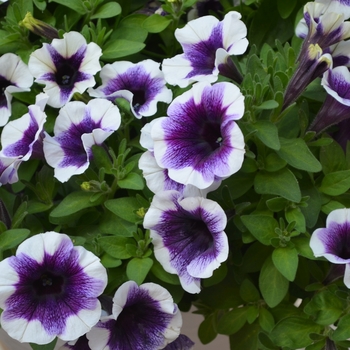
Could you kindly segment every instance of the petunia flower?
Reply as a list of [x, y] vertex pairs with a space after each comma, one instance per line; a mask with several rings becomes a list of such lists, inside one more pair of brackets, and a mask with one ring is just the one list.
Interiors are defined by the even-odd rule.
[[144, 227], [150, 230], [150, 234], [154, 248], [154, 253], [156, 258], [167, 272], [178, 275], [183, 289], [190, 293], [200, 293], [200, 278], [207, 278], [212, 276], [214, 270], [218, 268], [227, 258], [229, 249], [227, 236], [224, 231], [227, 220], [224, 210], [214, 201], [200, 197], [190, 197], [184, 198], [178, 191], [165, 191], [154, 195], [151, 205], [144, 218]]
[[350, 73], [347, 67], [341, 66], [331, 69], [330, 69], [324, 73], [321, 83], [327, 92], [327, 96], [322, 106], [308, 129], [319, 133], [323, 131], [330, 126], [339, 123], [344, 120], [349, 118], [350, 108]]
[[310, 240], [310, 246], [316, 258], [317, 257], [323, 257], [334, 264], [345, 264], [344, 283], [348, 289], [350, 286], [350, 244], [349, 246], [350, 238], [350, 209], [338, 209], [333, 211], [328, 215], [325, 228], [318, 228], [313, 233]]
[[[185, 87], [194, 82], [199, 81], [214, 82], [218, 79], [219, 69], [219, 65], [226, 65], [227, 58], [232, 55], [239, 55], [244, 53], [248, 45], [248, 40], [246, 39], [247, 29], [244, 23], [240, 20], [241, 16], [238, 12], [232, 11], [227, 13], [222, 21], [210, 15], [199, 18], [189, 22], [183, 28], [175, 30], [175, 37], [181, 45], [184, 53], [176, 56], [172, 58], [163, 60], [162, 67], [166, 80], [169, 84]], [[221, 54], [217, 55], [220, 48]]]
[[125, 61], [116, 62], [112, 64], [107, 64], [101, 69], [100, 76], [102, 80], [102, 85], [96, 89], [89, 89], [89, 95], [96, 97], [102, 97], [113, 101], [117, 98], [125, 98], [130, 104], [132, 113], [138, 118], [150, 116], [154, 115], [157, 110], [157, 102], [163, 102], [170, 103], [172, 99], [172, 91], [166, 87], [166, 83], [164, 79], [163, 73], [159, 68], [159, 63], [149, 59], [135, 64]]
[[95, 85], [95, 80], [94, 76], [101, 68], [99, 61], [102, 51], [100, 47], [94, 43], [87, 44], [85, 39], [79, 32], [70, 32], [64, 34], [63, 39], [53, 39], [51, 44], [44, 43], [43, 47], [33, 52], [30, 57], [28, 65], [31, 72], [35, 78], [35, 82], [45, 85], [44, 91], [49, 95], [48, 105], [58, 108], [64, 106], [72, 97], [75, 92], [83, 93], [86, 89]]
[[117, 350], [122, 349], [145, 350], [155, 350], [162, 349], [169, 343], [175, 340], [179, 335], [182, 324], [182, 318], [177, 306], [173, 301], [173, 299], [167, 290], [159, 285], [152, 283], [145, 283], [139, 286], [133, 281], [128, 281], [119, 287], [114, 296], [113, 303], [112, 315], [106, 317], [102, 317], [100, 322], [87, 334], [90, 348], [94, 350]]
[[201, 82], [196, 84], [188, 91], [174, 99], [167, 111], [168, 117], [158, 118], [151, 128], [151, 136], [154, 142], [154, 155], [159, 167], [168, 169], [169, 177], [176, 182], [187, 185], [191, 184], [201, 189], [211, 186], [215, 181], [226, 178], [239, 170], [243, 161], [245, 150], [244, 138], [242, 133], [235, 121], [243, 117], [244, 107], [244, 98], [240, 91], [234, 84], [226, 82], [218, 83], [212, 86], [208, 83]]
[[92, 99], [86, 106], [83, 102], [77, 101], [70, 102], [61, 109], [55, 123], [53, 137], [45, 133], [43, 144], [44, 155], [49, 165], [55, 168], [54, 175], [59, 181], [64, 182], [74, 175], [83, 173], [89, 166], [92, 155], [91, 147], [94, 145], [100, 145], [120, 126], [121, 120], [119, 109], [109, 101], [104, 99]]
[[19, 157], [11, 157], [1, 156], [0, 154], [0, 186], [6, 184], [12, 184], [18, 181], [18, 169], [22, 161]]
[[12, 93], [20, 92], [29, 91], [33, 83], [33, 77], [25, 63], [23, 63], [19, 56], [12, 53], [6, 53], [0, 57], [0, 126], [6, 125], [11, 114], [11, 107]]
[[4, 310], [1, 316], [1, 326], [11, 337], [21, 342], [30, 342], [38, 344], [48, 344], [56, 337], [66, 341], [73, 340], [89, 331], [98, 321], [101, 314], [101, 306], [97, 298], [105, 289], [107, 282], [107, 274], [98, 257], [80, 246], [74, 247], [72, 241], [67, 235], [54, 232], [45, 232], [31, 237], [20, 244], [15, 255], [0, 262], [0, 307]]
[[40, 158], [43, 156], [42, 144], [43, 132], [43, 128], [47, 117], [44, 111], [45, 105], [48, 99], [48, 96], [44, 94], [39, 94], [36, 100], [36, 104], [28, 107], [29, 112], [18, 119], [8, 122], [4, 127], [1, 134], [1, 142], [2, 148], [0, 155], [6, 157], [17, 157], [23, 161], [30, 159], [31, 157]]

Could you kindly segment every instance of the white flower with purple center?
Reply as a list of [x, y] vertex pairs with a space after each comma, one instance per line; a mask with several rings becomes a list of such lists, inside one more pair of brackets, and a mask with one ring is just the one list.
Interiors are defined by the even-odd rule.
[[327, 96], [322, 106], [310, 126], [309, 129], [318, 133], [322, 132], [330, 126], [338, 123], [349, 118], [350, 112], [350, 73], [347, 67], [343, 66], [341, 66], [327, 70], [323, 75], [321, 83], [327, 92]]
[[244, 112], [244, 98], [238, 87], [231, 83], [223, 82], [212, 85], [203, 82], [196, 84], [188, 91], [174, 99], [167, 111], [168, 117], [158, 118], [151, 128], [151, 136], [154, 142], [154, 156], [159, 166], [168, 170], [168, 174], [171, 179], [182, 184], [191, 184], [201, 189], [211, 186], [214, 182], [228, 177], [240, 169], [244, 160], [245, 146], [243, 134], [235, 121], [241, 118]]
[[15, 256], [10, 257], [0, 262], [0, 307], [4, 310], [1, 316], [1, 326], [11, 337], [21, 342], [30, 342], [38, 344], [48, 344], [56, 337], [68, 341], [76, 339], [90, 330], [98, 321], [101, 314], [101, 307], [97, 297], [105, 290], [107, 282], [107, 274], [98, 257], [80, 246], [74, 247], [72, 241], [67, 235], [54, 232], [45, 232], [31, 237], [19, 245]]
[[55, 169], [55, 177], [62, 182], [68, 181], [71, 176], [78, 174], [82, 174], [88, 167], [92, 158], [92, 152], [91, 147], [94, 145], [101, 145], [113, 132], [119, 128], [121, 121], [121, 117], [118, 107], [108, 100], [102, 99], [92, 99], [87, 105], [79, 101], [70, 102], [61, 109], [55, 123], [53, 137], [45, 133], [43, 144], [44, 155], [48, 164]]
[[177, 306], [173, 301], [173, 299], [167, 290], [159, 285], [152, 283], [145, 283], [139, 286], [133, 281], [128, 281], [118, 288], [113, 299], [113, 304], [112, 315], [106, 317], [102, 317], [100, 322], [86, 335], [89, 340], [89, 345], [92, 350], [119, 350], [123, 349], [142, 350], [154, 350], [163, 349], [167, 344], [172, 342], [179, 336], [182, 323], [182, 318]]
[[317, 257], [324, 257], [333, 264], [345, 264], [344, 284], [350, 289], [350, 209], [338, 209], [333, 211], [328, 215], [325, 228], [316, 229], [313, 233], [310, 240], [310, 246], [316, 258]]
[[107, 64], [101, 69], [100, 76], [102, 80], [102, 85], [96, 89], [89, 89], [89, 95], [96, 97], [103, 97], [113, 101], [117, 98], [125, 98], [130, 104], [132, 113], [138, 118], [152, 116], [157, 112], [157, 102], [163, 102], [170, 103], [172, 99], [172, 91], [166, 87], [163, 73], [159, 68], [160, 64], [149, 59], [135, 64], [130, 62], [124, 61], [116, 62], [112, 64]]
[[0, 153], [1, 156], [10, 157], [17, 157], [23, 161], [30, 159], [31, 157], [42, 158], [43, 154], [42, 144], [43, 132], [43, 128], [47, 117], [44, 111], [48, 96], [44, 94], [39, 94], [35, 105], [30, 105], [28, 108], [29, 112], [16, 120], [11, 121], [5, 125], [1, 134], [1, 141], [2, 149]]
[[185, 87], [194, 82], [199, 81], [215, 82], [218, 78], [219, 71], [223, 70], [227, 63], [226, 60], [232, 55], [239, 55], [244, 53], [248, 45], [248, 40], [246, 39], [247, 29], [244, 23], [240, 20], [241, 16], [238, 12], [232, 11], [225, 15], [224, 19], [220, 21], [212, 15], [205, 16], [189, 22], [183, 28], [175, 30], [175, 37], [181, 45], [184, 53], [163, 61], [162, 68], [166, 80], [169, 84]]
[[154, 248], [154, 253], [156, 258], [167, 272], [178, 275], [183, 289], [190, 293], [200, 293], [200, 279], [211, 277], [214, 271], [227, 259], [229, 250], [228, 239], [224, 231], [227, 221], [226, 212], [214, 201], [200, 197], [190, 197], [184, 198], [178, 191], [165, 191], [155, 195], [151, 204], [144, 218], [144, 227], [150, 230], [150, 234]]
[[95, 85], [95, 80], [94, 76], [101, 68], [99, 61], [102, 51], [100, 47], [94, 43], [87, 44], [85, 39], [79, 32], [70, 32], [63, 35], [63, 39], [54, 39], [51, 44], [44, 43], [43, 47], [33, 52], [30, 57], [28, 65], [31, 72], [36, 79], [35, 82], [45, 85], [44, 91], [49, 95], [48, 105], [58, 108], [64, 106], [72, 97], [75, 92], [83, 93], [86, 89]]
[[12, 53], [7, 53], [0, 57], [0, 126], [5, 125], [11, 115], [11, 107], [12, 93], [22, 92], [29, 91], [33, 83], [33, 77], [25, 63], [23, 63], [19, 56]]

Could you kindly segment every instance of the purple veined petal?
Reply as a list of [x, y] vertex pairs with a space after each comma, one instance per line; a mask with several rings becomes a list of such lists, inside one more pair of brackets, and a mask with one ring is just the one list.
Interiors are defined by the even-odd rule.
[[11, 107], [12, 93], [18, 92], [29, 91], [31, 86], [33, 83], [33, 77], [29, 71], [28, 67], [21, 61], [20, 57], [12, 53], [6, 53], [0, 57], [0, 123], [0, 127], [6, 124], [11, 114]]
[[164, 79], [163, 73], [159, 68], [159, 63], [149, 59], [135, 64], [126, 61], [116, 62], [112, 64], [108, 64], [103, 67], [100, 74], [102, 81], [102, 85], [96, 89], [89, 89], [90, 96], [103, 97], [113, 101], [117, 98], [125, 98], [130, 104], [132, 113], [138, 118], [150, 116], [154, 115], [157, 110], [157, 102], [171, 102], [172, 96], [172, 92], [166, 87], [166, 83]]
[[[96, 256], [81, 247], [74, 247], [68, 236], [54, 232], [47, 232], [31, 237], [19, 245], [15, 256], [10, 257], [0, 262], [0, 266], [2, 273], [0, 277], [0, 299], [4, 310], [1, 316], [1, 327], [13, 338], [22, 342], [31, 342], [39, 344], [46, 344], [52, 341], [56, 336], [65, 341], [73, 340], [86, 333], [97, 323], [101, 313], [101, 307], [97, 298], [103, 291], [107, 283], [107, 276], [106, 271]], [[9, 296], [9, 288], [12, 288], [12, 292]], [[35, 248], [29, 252], [28, 248]]]
[[175, 36], [182, 46], [184, 53], [163, 61], [162, 68], [166, 79], [169, 84], [185, 87], [191, 83], [197, 81], [216, 82], [219, 72], [217, 64], [215, 64], [216, 54], [217, 50], [221, 48], [228, 52], [228, 55], [244, 53], [248, 45], [246, 37], [246, 25], [240, 20], [241, 16], [238, 12], [232, 11], [227, 14], [223, 20], [219, 22], [214, 16], [205, 16], [189, 22], [183, 28], [175, 30]]
[[315, 256], [318, 257], [322, 256], [331, 262], [337, 264], [346, 264], [350, 262], [350, 220], [350, 216], [349, 209], [338, 209], [333, 211], [328, 215], [326, 223], [326, 228], [320, 228], [315, 230], [310, 239], [310, 246], [313, 251]]
[[335, 11], [339, 13], [344, 14], [345, 19], [348, 19], [350, 16], [350, 1], [348, 0], [315, 0], [316, 2], [321, 3], [326, 5], [330, 5], [331, 4], [334, 8], [333, 12], [334, 11]]
[[113, 299], [113, 314], [108, 317], [103, 317], [101, 320], [87, 335], [91, 349], [98, 350], [116, 349], [151, 350], [161, 349], [178, 337], [182, 323], [182, 318], [180, 313], [170, 294], [165, 288], [153, 283], [146, 283], [139, 286], [133, 281], [128, 281], [118, 288]]
[[340, 66], [335, 68], [327, 70], [324, 74], [321, 83], [329, 95], [330, 95], [343, 105], [350, 106], [350, 73], [347, 67], [343, 66]]
[[209, 188], [217, 178], [226, 178], [240, 169], [244, 156], [244, 137], [235, 120], [241, 118], [244, 108], [244, 99], [236, 86], [230, 83], [219, 83], [212, 86], [205, 83], [197, 83], [191, 89], [175, 99], [168, 109], [168, 118], [160, 118], [156, 121], [151, 130], [151, 135], [154, 142], [154, 155], [159, 166], [168, 169], [169, 177], [175, 181], [186, 185], [190, 184], [202, 189]]
[[35, 105], [28, 106], [29, 112], [21, 117], [6, 124], [1, 134], [1, 139], [2, 149], [0, 154], [7, 157], [19, 157], [24, 161], [28, 160], [32, 155], [34, 151], [37, 155], [42, 154], [42, 142], [41, 138], [43, 131], [43, 127], [47, 117], [45, 113], [39, 106]]
[[166, 350], [192, 350], [194, 349], [194, 345], [195, 343], [185, 335], [184, 334], [180, 334], [178, 338], [169, 344], [163, 349]]
[[75, 92], [83, 93], [87, 88], [92, 87], [95, 83], [94, 75], [101, 69], [99, 58], [102, 54], [101, 49], [94, 43], [87, 44], [83, 36], [77, 32], [70, 32], [63, 35], [63, 39], [54, 39], [51, 44], [43, 44], [43, 47], [33, 52], [30, 57], [29, 62], [29, 68], [36, 79], [35, 81], [45, 85], [44, 91], [49, 95], [48, 105], [55, 107], [61, 107], [69, 101]]
[[227, 220], [223, 210], [215, 201], [200, 197], [190, 197], [184, 198], [178, 191], [165, 191], [156, 194], [144, 219], [144, 227], [150, 230], [155, 256], [167, 272], [179, 275], [182, 287], [189, 293], [200, 293], [200, 278], [206, 278], [211, 276], [213, 272], [228, 257], [228, 240], [224, 230]]
[[6, 184], [12, 184], [18, 181], [18, 169], [22, 161], [22, 160], [17, 157], [5, 157], [0, 155], [0, 186]]

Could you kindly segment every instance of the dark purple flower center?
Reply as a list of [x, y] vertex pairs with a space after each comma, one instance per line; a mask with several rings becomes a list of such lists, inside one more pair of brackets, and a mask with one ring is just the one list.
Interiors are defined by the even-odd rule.
[[133, 99], [133, 107], [136, 112], [139, 110], [142, 105], [146, 102], [145, 91], [144, 89], [140, 89], [136, 90], [131, 89], [131, 92], [134, 94]]
[[203, 123], [202, 127], [199, 131], [199, 139], [201, 139], [205, 141], [208, 145], [210, 147], [210, 151], [213, 151], [220, 147], [223, 140], [221, 133], [221, 130], [220, 123], [216, 122], [205, 122], [207, 123]]
[[7, 104], [6, 98], [5, 94], [5, 91], [8, 86], [13, 85], [12, 83], [2, 76], [0, 74], [0, 107], [8, 105]]
[[37, 296], [52, 295], [58, 295], [62, 293], [64, 284], [64, 279], [61, 275], [57, 275], [48, 271], [45, 271], [40, 277], [33, 282], [33, 287], [35, 292]]
[[57, 71], [55, 75], [57, 84], [60, 86], [71, 87], [73, 87], [75, 82], [76, 82], [77, 71], [76, 67], [75, 67], [68, 62], [64, 61], [57, 67]]

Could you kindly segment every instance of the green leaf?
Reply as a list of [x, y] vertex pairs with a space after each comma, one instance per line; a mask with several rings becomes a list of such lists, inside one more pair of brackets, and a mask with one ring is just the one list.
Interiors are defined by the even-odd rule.
[[142, 190], [144, 187], [144, 182], [143, 177], [136, 173], [132, 173], [134, 172], [127, 174], [128, 175], [124, 178], [118, 181], [117, 183], [120, 188], [138, 190]]
[[279, 156], [292, 166], [298, 169], [307, 171], [312, 172], [318, 172], [322, 170], [321, 164], [315, 157], [310, 150], [306, 144], [304, 140], [299, 138], [291, 139], [280, 138], [281, 147], [280, 150], [276, 151]]
[[308, 319], [295, 316], [291, 316], [283, 319], [277, 324], [270, 334], [271, 338], [275, 344], [281, 347], [288, 347], [292, 349], [303, 348], [313, 343], [313, 340], [309, 336], [310, 333], [319, 333], [322, 328], [313, 321]]
[[110, 174], [112, 174], [111, 170], [112, 168], [112, 162], [109, 155], [107, 154], [106, 149], [99, 145], [94, 145], [91, 147], [93, 154], [93, 158], [94, 162], [98, 168], [103, 168], [105, 169], [105, 173]]
[[104, 196], [100, 197], [97, 201], [91, 202], [90, 199], [93, 193], [89, 192], [77, 191], [69, 194], [59, 203], [57, 207], [52, 210], [49, 217], [55, 218], [64, 217], [75, 213], [83, 209], [96, 206], [101, 204], [105, 200]]
[[258, 290], [255, 286], [249, 279], [245, 279], [242, 283], [240, 287], [240, 295], [243, 300], [247, 302], [255, 302], [259, 300], [260, 300], [260, 294]]
[[170, 24], [172, 20], [169, 18], [162, 16], [158, 14], [154, 14], [150, 16], [142, 23], [142, 27], [148, 31], [150, 33], [157, 33], [161, 32]]
[[0, 251], [3, 251], [7, 249], [11, 249], [14, 248], [24, 241], [29, 235], [30, 234], [30, 230], [26, 229], [10, 229], [0, 234]]
[[319, 189], [320, 191], [324, 193], [332, 196], [336, 196], [345, 193], [350, 187], [350, 170], [342, 170], [344, 171], [339, 171], [326, 174], [322, 181], [321, 185]]
[[277, 3], [277, 5], [279, 13], [283, 19], [285, 19], [289, 17], [293, 11], [297, 3], [297, 0], [287, 0], [289, 1], [282, 0], [278, 0]]
[[325, 175], [326, 174], [343, 170], [347, 169], [346, 161], [346, 157], [343, 149], [336, 141], [330, 138], [325, 138], [325, 140], [332, 140], [334, 141], [327, 145], [320, 148], [319, 158], [322, 165], [322, 169]]
[[283, 299], [288, 292], [289, 282], [278, 270], [275, 266], [271, 258], [267, 258], [261, 270], [259, 278], [259, 284], [260, 290], [264, 299], [268, 306], [272, 308], [278, 305]]
[[272, 256], [272, 260], [275, 266], [282, 275], [290, 281], [294, 281], [296, 274], [298, 266], [298, 253], [296, 249], [287, 247], [280, 247], [282, 248], [277, 248], [273, 251]]
[[279, 103], [277, 101], [273, 100], [266, 100], [268, 101], [264, 101], [261, 105], [255, 107], [256, 110], [269, 110], [277, 108], [279, 105]]
[[278, 227], [278, 223], [275, 219], [270, 216], [264, 215], [246, 215], [240, 217], [243, 223], [254, 237], [258, 240], [265, 245], [271, 245], [271, 239], [277, 237], [277, 234], [275, 232], [275, 228]]
[[106, 208], [119, 217], [123, 219], [132, 223], [134, 223], [141, 219], [135, 212], [141, 207], [139, 203], [136, 198], [132, 197], [124, 197], [120, 198], [108, 200], [105, 203]]
[[301, 208], [288, 208], [285, 213], [285, 217], [286, 217], [288, 223], [295, 221], [295, 229], [300, 232], [305, 232], [306, 230], [305, 218], [303, 214], [300, 209]]
[[128, 237], [132, 237], [133, 233], [137, 231], [137, 225], [122, 219], [116, 215], [109, 211], [106, 211], [103, 215], [99, 222], [99, 228], [101, 232], [118, 236]]
[[247, 307], [242, 307], [241, 308], [237, 308], [232, 310], [225, 314], [220, 318], [218, 322], [217, 329], [218, 333], [228, 335], [233, 334], [240, 330], [244, 325], [246, 322]]
[[207, 344], [214, 340], [217, 335], [215, 324], [215, 315], [213, 314], [208, 315], [199, 326], [198, 331], [198, 336], [200, 340], [203, 344]]
[[299, 203], [301, 200], [301, 194], [300, 190], [299, 185], [293, 173], [288, 169], [284, 168], [280, 170], [275, 172], [268, 172], [262, 171], [258, 172], [254, 180], [254, 184], [255, 190], [258, 194], [271, 194], [280, 196], [285, 198], [293, 202]]
[[129, 259], [131, 256], [126, 247], [127, 244], [134, 244], [135, 246], [135, 240], [131, 238], [124, 237], [110, 236], [99, 237], [98, 242], [100, 245], [105, 251], [107, 253], [114, 258], [119, 259]]
[[230, 347], [231, 349], [240, 350], [257, 350], [258, 348], [258, 335], [261, 330], [259, 324], [258, 324], [254, 322], [253, 324], [245, 324], [239, 331], [235, 333], [230, 335]]
[[266, 331], [267, 332], [271, 332], [271, 331], [275, 325], [275, 323], [273, 315], [265, 308], [260, 308], [259, 313], [259, 323], [262, 329]]
[[91, 19], [104, 18], [109, 18], [114, 17], [120, 14], [122, 10], [120, 5], [116, 2], [110, 2], [105, 4], [104, 4], [100, 7], [97, 10], [91, 18]]
[[153, 260], [150, 258], [133, 258], [128, 262], [126, 270], [126, 273], [129, 279], [135, 281], [139, 286], [144, 281], [153, 264]]
[[131, 55], [141, 51], [145, 46], [145, 44], [140, 42], [133, 41], [122, 39], [118, 39], [111, 42], [107, 45], [107, 46], [103, 48], [103, 54], [101, 58], [103, 61], [103, 59], [108, 60], [114, 60], [114, 59], [123, 57]]
[[49, 2], [55, 2], [65, 6], [71, 9], [72, 9], [80, 14], [86, 14], [88, 11], [83, 4], [83, 1], [81, 0], [49, 0]]
[[337, 341], [348, 340], [346, 339], [350, 338], [350, 314], [347, 314], [339, 319], [337, 326], [337, 327], [332, 334], [331, 337], [332, 340]]
[[267, 171], [272, 172], [277, 171], [283, 168], [287, 165], [287, 162], [280, 157], [274, 152], [273, 152], [269, 154], [268, 154], [264, 160], [264, 169]]
[[292, 242], [297, 250], [299, 255], [300, 255], [309, 259], [312, 260], [316, 259], [310, 247], [310, 239], [306, 237], [305, 237], [297, 236], [299, 237], [294, 237], [292, 238]]
[[276, 126], [272, 123], [269, 121], [264, 120], [260, 120], [252, 124], [247, 124], [246, 126], [248, 130], [248, 131], [252, 131], [256, 130], [256, 136], [267, 146], [272, 149], [276, 150], [280, 149], [280, 142], [278, 136], [278, 130]]
[[109, 268], [117, 267], [121, 265], [122, 264], [122, 260], [115, 258], [106, 253], [101, 258], [101, 262], [104, 267]]
[[321, 325], [328, 325], [332, 324], [337, 321], [340, 316], [343, 312], [345, 307], [345, 303], [339, 298], [331, 292], [327, 290], [323, 290], [316, 294], [314, 296], [308, 304], [304, 307], [304, 312], [314, 317], [315, 322]]
[[266, 201], [266, 204], [269, 209], [274, 212], [278, 212], [284, 210], [287, 206], [289, 203], [289, 201], [284, 198], [278, 197], [274, 197], [276, 198], [272, 198]]

